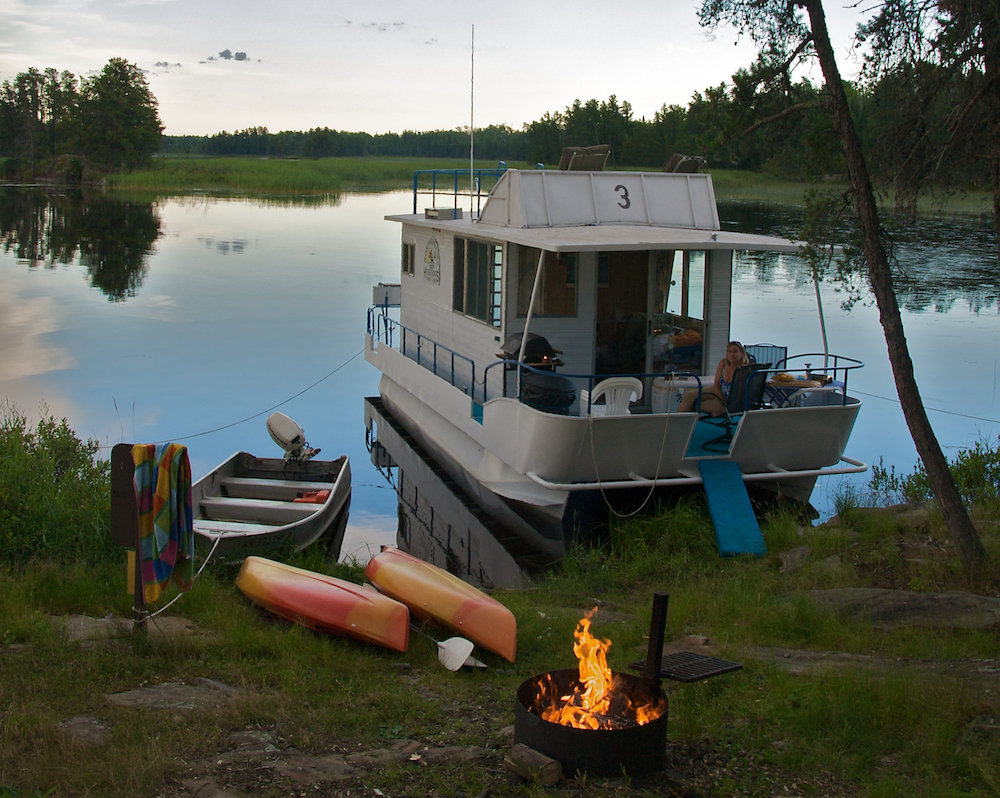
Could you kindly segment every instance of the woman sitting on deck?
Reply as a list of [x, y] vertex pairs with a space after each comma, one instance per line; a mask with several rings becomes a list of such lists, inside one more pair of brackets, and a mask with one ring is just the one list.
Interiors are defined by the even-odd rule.
[[[732, 383], [737, 369], [749, 363], [749, 359], [742, 344], [736, 340], [727, 343], [726, 357], [718, 363], [713, 385], [701, 389], [701, 411], [716, 417], [724, 415]], [[688, 390], [682, 396], [678, 406], [678, 412], [690, 412], [695, 409], [698, 398], [698, 390]]]

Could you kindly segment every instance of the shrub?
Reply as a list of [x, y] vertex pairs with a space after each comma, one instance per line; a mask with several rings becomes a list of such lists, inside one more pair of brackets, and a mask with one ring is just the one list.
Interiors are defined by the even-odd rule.
[[109, 536], [110, 490], [110, 463], [97, 458], [99, 447], [95, 440], [80, 441], [64, 419], [58, 421], [50, 416], [43, 417], [33, 429], [29, 428], [26, 417], [13, 406], [0, 406], [0, 563], [17, 569], [31, 562], [48, 561], [65, 564], [105, 562], [112, 555], [121, 556]]

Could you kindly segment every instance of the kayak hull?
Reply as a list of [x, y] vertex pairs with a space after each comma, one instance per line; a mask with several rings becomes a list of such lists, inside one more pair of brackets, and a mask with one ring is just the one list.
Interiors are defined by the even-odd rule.
[[432, 620], [480, 646], [513, 662], [516, 654], [516, 620], [510, 610], [489, 596], [446, 571], [392, 547], [386, 547], [370, 560], [365, 571], [366, 577], [382, 593], [406, 605], [414, 617], [423, 620]]
[[245, 558], [236, 581], [239, 588], [252, 602], [279, 616], [312, 629], [335, 633], [403, 652], [407, 651], [409, 632], [409, 612], [405, 604], [357, 584], [256, 556]]

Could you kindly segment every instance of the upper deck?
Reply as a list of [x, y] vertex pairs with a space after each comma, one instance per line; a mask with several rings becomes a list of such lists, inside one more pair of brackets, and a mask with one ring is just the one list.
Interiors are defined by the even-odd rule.
[[424, 214], [386, 216], [390, 220], [498, 241], [505, 241], [554, 252], [665, 250], [737, 250], [796, 252], [800, 244], [783, 238], [722, 231], [710, 174], [627, 172], [584, 172], [536, 170], [507, 170], [494, 186], [478, 218], [443, 219]]

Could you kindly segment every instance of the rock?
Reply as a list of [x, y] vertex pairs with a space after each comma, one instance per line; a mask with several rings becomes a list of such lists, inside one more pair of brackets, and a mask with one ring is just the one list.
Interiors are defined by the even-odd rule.
[[296, 752], [289, 752], [286, 756], [275, 761], [270, 765], [274, 770], [303, 785], [313, 785], [344, 780], [353, 774], [354, 770], [347, 762], [343, 756], [333, 755], [322, 757], [310, 756]]
[[[879, 629], [892, 629], [908, 627], [965, 629], [984, 629], [1000, 622], [1000, 599], [963, 592], [932, 593], [890, 590], [875, 588], [842, 588], [807, 591], [801, 594], [817, 605], [828, 610], [870, 621], [873, 627]], [[791, 600], [791, 594], [785, 598]]]
[[841, 557], [834, 553], [817, 564], [817, 569], [820, 573], [824, 573], [830, 575], [838, 573], [840, 570], [842, 563]]
[[278, 751], [278, 741], [274, 732], [245, 730], [231, 733], [228, 739], [230, 744], [236, 747], [237, 751], [241, 753], [270, 754]]
[[107, 741], [111, 727], [99, 719], [89, 715], [81, 715], [59, 722], [58, 727], [75, 742], [81, 744], [89, 746], [103, 746]]
[[217, 706], [227, 700], [228, 696], [225, 692], [201, 686], [195, 686], [176, 683], [164, 683], [153, 687], [145, 687], [106, 696], [113, 703], [120, 706], [142, 707], [152, 709], [166, 709], [189, 710], [202, 707]]
[[[133, 633], [133, 620], [113, 617], [96, 618], [80, 615], [54, 616], [50, 620], [63, 631], [69, 641], [84, 644], [124, 637]], [[197, 630], [196, 624], [188, 619], [170, 616], [159, 616], [147, 619], [147, 633], [150, 637], [163, 638], [184, 636], [194, 634]]]
[[931, 515], [930, 510], [926, 508], [914, 509], [908, 507], [904, 510], [900, 511], [897, 515], [897, 521], [900, 525], [910, 530], [925, 530], [930, 528]]
[[432, 748], [422, 753], [422, 758], [427, 762], [432, 764], [446, 762], [467, 762], [481, 757], [489, 753], [486, 749], [473, 745], [465, 746], [447, 746], [440, 748]]
[[781, 553], [778, 556], [781, 563], [779, 570], [781, 574], [788, 574], [793, 572], [803, 566], [809, 559], [811, 552], [810, 546], [802, 545]]
[[221, 692], [229, 696], [243, 695], [243, 691], [240, 689], [216, 680], [198, 676], [195, 680], [195, 684], [204, 688]]
[[348, 755], [346, 758], [347, 763], [359, 767], [383, 767], [394, 762], [402, 762], [407, 761], [412, 754], [404, 754], [386, 749], [376, 749], [378, 750], [356, 752]]

